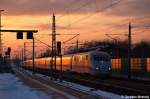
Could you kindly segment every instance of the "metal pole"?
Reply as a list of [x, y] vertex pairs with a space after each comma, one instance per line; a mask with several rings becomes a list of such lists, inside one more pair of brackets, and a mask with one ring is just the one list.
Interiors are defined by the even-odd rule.
[[22, 68], [23, 68], [23, 64], [24, 58], [24, 49], [22, 47], [22, 62], [21, 60], [22, 64]]
[[76, 51], [77, 49], [77, 53], [78, 51], [79, 45], [78, 47], [79, 43], [79, 41], [77, 39], [77, 46], [76, 44], [77, 48]]
[[[50, 65], [52, 65], [50, 66], [50, 73], [51, 73], [51, 77], [53, 75], [53, 56], [54, 56], [54, 46], [53, 45], [54, 42], [53, 42], [53, 33], [52, 33], [52, 53], [51, 53]], [[52, 28], [53, 28], [53, 23], [52, 23]], [[53, 32], [53, 31], [52, 32]]]
[[21, 72], [21, 50], [19, 53], [19, 60], [20, 70]]
[[54, 52], [53, 45], [53, 38], [52, 40], [52, 50], [50, 62], [50, 71], [51, 75], [50, 73], [51, 77], [53, 74], [53, 56]]
[[[1, 43], [2, 45], [1, 34], [1, 30], [0, 32], [0, 56], [2, 59], [2, 46]], [[0, 9], [0, 31], [1, 29], [1, 13], [2, 11]]]
[[60, 67], [61, 70], [61, 74], [62, 72], [62, 55], [60, 55], [60, 63], [61, 69]]
[[62, 55], [60, 53], [60, 82], [62, 82]]
[[0, 10], [0, 58], [2, 58], [2, 44], [1, 31], [2, 24], [1, 21], [1, 12], [5, 10]]
[[35, 51], [34, 46], [35, 46], [34, 43], [34, 36], [33, 39], [33, 48], [32, 59], [33, 71], [34, 74], [35, 65], [34, 62], [34, 51], [35, 53], [34, 49]]
[[18, 51], [18, 62], [19, 72], [20, 70], [20, 53]]
[[[56, 70], [56, 32], [55, 19], [55, 15], [53, 13], [53, 17], [52, 22], [53, 20], [52, 27], [52, 53], [51, 60], [52, 70], [54, 65], [54, 70]], [[54, 61], [53, 59], [54, 57]]]
[[26, 43], [24, 41], [24, 62], [26, 59]]
[[19, 70], [19, 54], [17, 54], [17, 60], [18, 72]]
[[55, 15], [53, 15], [53, 41], [54, 45], [53, 43], [54, 49], [54, 68], [56, 72], [56, 53], [57, 55], [56, 50], [56, 30], [55, 19]]
[[131, 23], [129, 23], [129, 28], [128, 41], [128, 77], [130, 80], [131, 76]]

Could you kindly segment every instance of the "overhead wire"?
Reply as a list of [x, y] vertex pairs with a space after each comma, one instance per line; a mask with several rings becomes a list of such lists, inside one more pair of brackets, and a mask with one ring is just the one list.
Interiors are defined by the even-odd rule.
[[92, 17], [100, 12], [102, 12], [120, 3], [122, 0], [118, 0], [118, 2], [116, 2], [112, 4], [112, 3], [102, 9], [97, 10], [92, 16], [91, 14], [81, 18], [65, 26], [67, 29], [67, 27], [77, 23], [88, 19]]
[[[118, 2], [112, 3], [109, 6], [107, 6], [102, 9], [96, 11], [96, 13], [102, 12], [108, 9], [108, 8], [110, 8], [115, 5], [118, 4], [121, 2], [121, 0], [118, 0]], [[79, 21], [84, 19], [84, 20], [92, 16], [91, 15], [88, 15], [88, 16], [79, 19], [80, 19], [72, 23], [71, 23], [70, 24], [66, 26], [66, 28], [72, 25], [75, 23], [79, 22]], [[74, 37], [63, 42], [64, 43], [68, 42], [68, 41], [70, 41], [75, 38], [76, 36], [73, 37]], [[87, 6], [89, 2], [85, 4]], [[80, 8], [82, 8], [81, 6]], [[93, 15], [92, 15], [93, 16]]]
[[[113, 3], [112, 2], [109, 6], [102, 8], [104, 9], [98, 9], [96, 12], [97, 15], [97, 13], [105, 11], [110, 8], [111, 8], [120, 3], [121, 4], [120, 2], [123, 0], [117, 0], [117, 2]], [[71, 26], [77, 23], [85, 20], [90, 18], [95, 15], [94, 13], [93, 15], [89, 15], [81, 18], [65, 26], [66, 28]], [[87, 3], [85, 4], [83, 4], [85, 5], [78, 8], [79, 9], [80, 9], [87, 6], [88, 5], [90, 4]], [[66, 42], [67, 42], [71, 40], [70, 38], [69, 40], [63, 41]], [[131, 0], [134, 1], [136, 0]]]
[[[94, 2], [90, 2], [93, 0], [89, 0], [89, 1], [83, 4], [77, 8], [74, 9], [70, 11], [65, 12], [67, 13], [70, 12], [68, 13], [73, 12], [74, 12], [79, 10], [84, 7], [88, 6], [90, 4]], [[59, 20], [63, 17], [67, 15], [65, 14], [66, 15], [61, 15], [63, 16], [56, 18]], [[68, 6], [68, 8], [69, 8], [69, 7]]]
[[[96, 13], [104, 11], [109, 8], [114, 7], [114, 5], [118, 4], [118, 3], [122, 4], [120, 2], [123, 0], [119, 0], [114, 3], [112, 3], [108, 6], [100, 10], [95, 11], [98, 12]], [[88, 18], [94, 16], [92, 15], [88, 15], [88, 16], [81, 18], [67, 25], [66, 28], [67, 28], [67, 26], [69, 27], [74, 24], [82, 21], [87, 19]], [[91, 2], [91, 0], [87, 2], [79, 7], [73, 10], [75, 11], [79, 10], [84, 7], [90, 4]], [[132, 2], [131, 1], [135, 1], [136, 0], [132, 0], [130, 1], [130, 0], [128, 0], [128, 1]], [[69, 11], [72, 12], [74, 11]], [[127, 3], [129, 2], [125, 2]], [[114, 0], [112, 0], [112, 1], [113, 1]], [[75, 1], [74, 0], [74, 2], [75, 2]], [[67, 9], [67, 8], [66, 7], [66, 9]]]
[[[114, 7], [115, 5], [119, 4], [120, 6], [122, 0], [118, 0], [118, 1], [116, 1], [116, 2], [112, 3], [104, 8], [96, 11], [96, 13], [102, 12], [108, 9], [108, 8], [111, 8]], [[88, 16], [83, 17], [65, 26], [67, 28], [67, 27], [70, 27], [72, 25], [76, 23], [83, 21], [83, 20], [89, 19], [91, 17], [95, 15], [88, 15]], [[125, 2], [121, 4], [125, 4], [129, 2]], [[133, 3], [135, 0], [132, 0]], [[130, 1], [131, 2], [131, 1]], [[119, 3], [120, 3], [120, 4]]]
[[70, 41], [80, 35], [78, 35], [78, 34], [74, 36], [73, 37], [68, 39], [69, 40], [64, 41], [63, 44], [64, 44]]

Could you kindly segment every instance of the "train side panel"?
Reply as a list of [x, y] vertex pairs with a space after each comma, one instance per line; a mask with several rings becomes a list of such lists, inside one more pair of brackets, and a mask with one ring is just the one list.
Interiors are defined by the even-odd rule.
[[48, 69], [49, 67], [50, 58], [38, 58], [40, 59], [35, 59], [35, 68], [44, 69]]
[[[76, 54], [69, 55], [65, 56], [62, 57], [62, 68], [61, 65], [61, 58], [59, 57], [57, 57], [56, 64], [56, 69], [60, 71], [60, 70], [65, 71], [69, 71], [67, 70], [80, 73], [88, 73], [94, 75], [94, 74], [98, 74], [103, 73], [104, 70], [105, 74], [108, 73], [105, 71], [109, 71], [107, 67], [110, 67], [110, 65], [106, 63], [109, 63], [109, 61], [105, 59], [105, 56], [109, 56], [104, 52], [93, 51], [93, 52], [80, 53]], [[39, 69], [43, 69], [46, 70], [50, 69], [50, 63], [51, 57], [47, 57], [49, 58], [43, 58], [35, 59], [35, 68]], [[32, 60], [29, 60], [24, 63], [29, 64], [25, 66], [29, 66], [32, 67]]]
[[59, 57], [57, 57], [57, 64], [56, 69], [60, 71], [61, 71], [61, 68], [63, 72], [64, 71], [71, 71], [71, 56], [66, 56], [62, 57], [62, 68], [61, 66], [61, 58]]
[[89, 59], [89, 55], [87, 54], [82, 54], [80, 55], [74, 55], [72, 58], [72, 71], [80, 73], [90, 73], [91, 67], [90, 60]]

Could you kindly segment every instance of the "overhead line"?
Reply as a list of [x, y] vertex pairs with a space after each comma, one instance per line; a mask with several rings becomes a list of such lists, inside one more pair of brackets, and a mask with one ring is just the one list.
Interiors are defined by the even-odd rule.
[[49, 47], [51, 47], [51, 46], [41, 41], [42, 40], [34, 39], [36, 40]]
[[[117, 2], [113, 3], [112, 3], [108, 6], [102, 9], [96, 11], [96, 13], [102, 12], [108, 9], [108, 8], [112, 8], [113, 7], [117, 4], [118, 4], [123, 0], [118, 0]], [[73, 22], [68, 25], [66, 25], [66, 28], [74, 24], [82, 21], [95, 15], [89, 15], [84, 17], [83, 17], [78, 20], [77, 20]], [[133, 3], [135, 0], [132, 0]], [[81, 6], [80, 8], [82, 8]], [[87, 2], [87, 4], [88, 4], [88, 3]], [[123, 2], [123, 4], [124, 4], [124, 3]], [[148, 15], [148, 17], [149, 17], [149, 16]], [[88, 31], [88, 33], [89, 33], [89, 32]]]
[[[87, 5], [91, 4], [91, 0], [88, 1], [88, 2], [75, 9], [71, 10], [73, 11], [68, 11], [69, 13], [75, 11], [77, 11], [84, 7], [89, 6]], [[63, 17], [67, 15], [63, 15], [60, 17], [58, 17], [58, 20]], [[92, 3], [93, 3], [93, 2], [92, 1]]]
[[[73, 22], [68, 25], [65, 26], [66, 28], [74, 24], [82, 21], [90, 18], [91, 16], [92, 18], [95, 14], [93, 15], [89, 15], [81, 18]], [[97, 13], [102, 12], [112, 7], [117, 4], [118, 4], [123, 0], [118, 0], [118, 2], [111, 4], [108, 6], [102, 9], [96, 11], [96, 13], [97, 15]]]
[[[96, 14], [100, 12], [102, 12], [108, 9], [109, 8], [111, 8], [120, 3], [122, 0], [118, 0], [117, 2], [113, 3], [112, 3], [108, 6], [102, 9], [96, 11]], [[83, 17], [65, 26], [66, 28], [76, 23], [80, 22], [89, 18], [95, 15], [89, 15], [84, 17]], [[132, 0], [133, 3], [135, 0]], [[123, 2], [123, 4], [124, 4], [124, 3]]]
[[77, 37], [79, 34], [78, 34], [73, 37], [63, 42], [63, 44], [68, 42]]

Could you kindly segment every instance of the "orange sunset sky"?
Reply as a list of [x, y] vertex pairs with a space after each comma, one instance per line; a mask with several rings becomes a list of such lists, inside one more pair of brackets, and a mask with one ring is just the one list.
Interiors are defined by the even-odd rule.
[[[29, 29], [38, 30], [38, 34], [34, 37], [48, 44], [51, 44], [51, 36], [46, 34], [50, 34], [52, 30], [51, 31], [52, 17], [52, 13], [54, 12], [56, 16], [56, 32], [64, 34], [75, 34], [79, 33], [81, 35], [69, 42], [69, 43], [76, 42], [77, 38], [81, 42], [89, 41], [94, 40], [98, 40], [111, 39], [104, 34], [124, 34], [128, 33], [128, 23], [131, 22], [132, 26], [132, 33], [134, 34], [132, 38], [133, 44], [142, 40], [149, 40], [150, 22], [150, 0], [0, 0], [0, 9], [6, 10], [2, 14], [2, 29]], [[16, 34], [7, 33], [3, 33], [3, 37], [2, 35], [4, 49], [9, 46], [13, 49], [11, 50], [19, 52], [23, 46], [23, 42], [31, 42], [31, 40], [16, 40]], [[57, 40], [62, 41], [62, 42], [74, 36], [70, 35], [64, 35], [60, 36], [57, 36]], [[47, 48], [41, 44], [35, 44], [43, 47], [36, 48], [36, 51], [39, 52]], [[114, 38], [126, 39], [128, 37], [121, 35], [115, 35]], [[69, 46], [69, 45], [66, 44], [62, 47]], [[14, 55], [17, 52], [13, 52]], [[27, 49], [30, 50], [30, 48]]]

